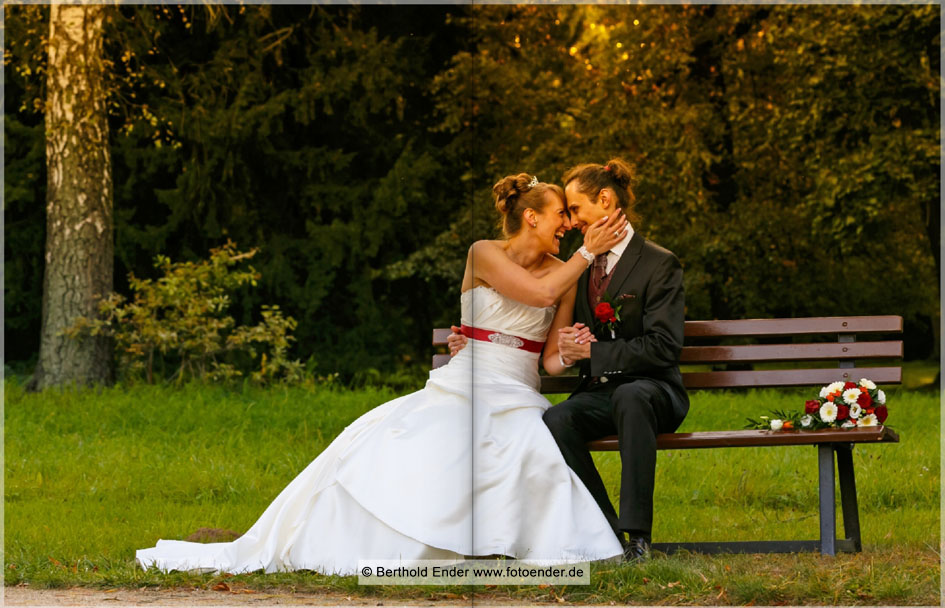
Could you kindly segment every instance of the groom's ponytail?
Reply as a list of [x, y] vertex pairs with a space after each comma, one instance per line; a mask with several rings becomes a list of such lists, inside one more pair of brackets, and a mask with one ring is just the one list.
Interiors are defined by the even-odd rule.
[[513, 236], [521, 230], [523, 222], [522, 217], [525, 209], [530, 208], [540, 213], [546, 205], [545, 192], [552, 190], [563, 202], [564, 198], [563, 190], [558, 186], [541, 182], [536, 182], [537, 178], [525, 173], [503, 177], [493, 188], [496, 209], [501, 214], [500, 227], [506, 237]]
[[641, 219], [634, 209], [636, 200], [632, 188], [634, 180], [634, 172], [632, 166], [625, 160], [618, 158], [613, 158], [603, 165], [592, 163], [583, 164], [571, 168], [565, 175], [563, 179], [565, 189], [570, 182], [577, 180], [579, 185], [578, 190], [594, 200], [603, 188], [611, 188], [617, 196], [617, 204], [624, 212], [629, 222], [633, 225], [638, 225]]

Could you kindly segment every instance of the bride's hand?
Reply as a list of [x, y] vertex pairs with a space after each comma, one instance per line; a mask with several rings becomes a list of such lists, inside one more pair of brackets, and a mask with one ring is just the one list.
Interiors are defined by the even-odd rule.
[[607, 252], [625, 237], [628, 223], [622, 211], [618, 210], [610, 215], [595, 222], [588, 227], [584, 235], [584, 247], [592, 254], [599, 255]]

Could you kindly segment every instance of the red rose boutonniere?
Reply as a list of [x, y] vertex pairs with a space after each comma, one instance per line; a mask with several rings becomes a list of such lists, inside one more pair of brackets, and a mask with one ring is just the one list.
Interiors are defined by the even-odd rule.
[[602, 296], [602, 301], [594, 308], [595, 326], [595, 334], [599, 335], [609, 333], [612, 340], [616, 338], [616, 330], [618, 330], [621, 319], [621, 314], [627, 300], [635, 297], [631, 295], [621, 295], [616, 302], [608, 295], [606, 294]]

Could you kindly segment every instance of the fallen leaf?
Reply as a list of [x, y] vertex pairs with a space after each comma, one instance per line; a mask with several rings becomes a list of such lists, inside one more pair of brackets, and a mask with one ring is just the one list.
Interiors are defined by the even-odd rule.
[[696, 571], [705, 583], [708, 583], [708, 581], [704, 574], [699, 571]]
[[547, 584], [539, 584], [538, 587], [540, 589], [544, 589], [549, 587], [551, 585]]
[[676, 582], [671, 582], [667, 584], [668, 589], [669, 588], [672, 588], [678, 586], [682, 586], [681, 582], [679, 581], [674, 581]]
[[731, 567], [730, 566], [726, 564], [725, 566], [725, 570], [730, 572], [731, 571]]
[[118, 588], [113, 588], [105, 591], [105, 593], [110, 593], [117, 592], [118, 590]]
[[216, 585], [211, 589], [217, 591], [222, 591], [226, 592], [230, 591], [230, 589], [229, 585], [224, 582], [221, 582]]
[[642, 579], [643, 583], [643, 584], [647, 584], [649, 581], [649, 579], [645, 577]]
[[725, 592], [724, 588], [719, 588], [721, 589], [719, 593], [716, 597], [716, 599], [720, 599], [725, 593]]

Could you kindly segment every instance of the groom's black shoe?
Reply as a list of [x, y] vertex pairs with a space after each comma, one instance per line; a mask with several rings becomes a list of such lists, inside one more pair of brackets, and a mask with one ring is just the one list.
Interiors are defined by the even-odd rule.
[[630, 536], [629, 541], [624, 546], [623, 554], [625, 562], [632, 563], [644, 561], [650, 558], [650, 542], [643, 537], [639, 536]]

